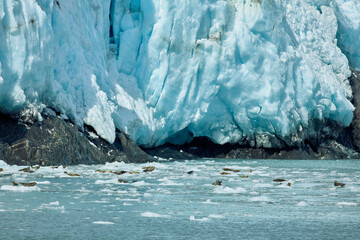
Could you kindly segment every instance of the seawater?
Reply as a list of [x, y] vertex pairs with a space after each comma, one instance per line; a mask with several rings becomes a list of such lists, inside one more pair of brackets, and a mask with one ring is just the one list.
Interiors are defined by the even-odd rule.
[[[20, 172], [21, 166], [11, 166], [0, 160], [0, 168], [4, 168], [0, 175], [0, 239], [244, 239], [360, 239], [360, 162], [355, 160], [326, 161], [322, 160], [311, 161], [271, 160], [249, 160], [205, 159], [179, 162], [164, 162], [141, 164], [112, 163], [88, 166], [83, 165], [53, 168], [49, 167], [42, 167], [33, 173]], [[12, 181], [25, 182], [38, 182], [35, 187], [12, 186]], [[113, 171], [124, 170], [129, 172], [121, 175], [97, 172], [98, 169]], [[230, 172], [226, 175], [221, 175], [223, 168], [231, 168], [241, 172]], [[155, 171], [145, 173], [142, 168], [148, 166], [155, 166]], [[334, 187], [334, 180], [345, 183], [345, 187]], [[77, 173], [79, 177], [71, 177], [64, 172]], [[274, 182], [277, 177], [287, 180], [282, 183]], [[211, 185], [217, 180], [223, 181], [221, 186]], [[118, 178], [129, 181], [121, 184]], [[129, 171], [138, 172], [131, 175]]]

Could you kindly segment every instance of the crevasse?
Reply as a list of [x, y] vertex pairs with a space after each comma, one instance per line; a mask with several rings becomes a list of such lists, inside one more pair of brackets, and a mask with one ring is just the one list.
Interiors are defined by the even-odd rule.
[[360, 68], [359, 38], [360, 34], [360, 7], [357, 1], [336, 0], [332, 1], [290, 0], [282, 1], [218, 0], [181, 1], [177, 0], [56, 0], [4, 0], [0, 4], [0, 111], [7, 113], [33, 114], [48, 106], [55, 109], [81, 127], [85, 124], [92, 126], [101, 137], [113, 143], [116, 129], [120, 129], [143, 146], [155, 146], [168, 141], [180, 143], [190, 140], [194, 136], [206, 136], [218, 143], [248, 142], [257, 147], [280, 147], [285, 143], [289, 145], [298, 145], [314, 131], [314, 120], [318, 129], [325, 126], [329, 118], [342, 126], [348, 126], [352, 120], [351, 90], [347, 78], [350, 74], [349, 64], [356, 69]]

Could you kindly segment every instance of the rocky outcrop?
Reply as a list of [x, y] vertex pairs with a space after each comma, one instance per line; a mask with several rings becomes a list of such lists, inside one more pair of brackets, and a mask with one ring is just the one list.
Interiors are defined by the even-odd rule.
[[130, 162], [141, 163], [154, 161], [155, 159], [144, 152], [136, 143], [123, 133], [119, 132], [117, 135], [117, 136], [120, 141], [125, 154]]
[[353, 96], [353, 100], [352, 102], [355, 108], [353, 121], [352, 122], [349, 130], [349, 134], [351, 138], [352, 139], [347, 141], [349, 142], [350, 140], [355, 150], [360, 151], [360, 108], [359, 110], [360, 104], [360, 72], [355, 70], [352, 70], [352, 74], [350, 78], [350, 83], [352, 88]]
[[0, 115], [0, 158], [10, 164], [25, 165], [59, 165], [64, 164], [68, 165], [81, 164], [97, 164], [116, 161], [128, 161], [126, 155], [111, 145], [102, 140], [92, 142], [84, 133], [80, 132], [76, 126], [55, 116], [45, 117], [43, 121], [32, 124], [21, 123], [5, 115]]
[[70, 122], [64, 120], [49, 109], [43, 117], [43, 121], [38, 121], [34, 123], [31, 121], [26, 122], [14, 119], [7, 115], [0, 114], [0, 159], [5, 160], [8, 164], [25, 165], [56, 165], [95, 164], [102, 164], [117, 161], [142, 163], [156, 161], [156, 159], [146, 153], [132, 140], [128, 138], [125, 134], [118, 132], [115, 142], [111, 144], [96, 135], [95, 130], [86, 125], [83, 131]]
[[[248, 146], [232, 145], [228, 144], [224, 145], [219, 145], [211, 143], [210, 140], [206, 141], [203, 137], [200, 141], [196, 140], [190, 144], [180, 146], [172, 145], [168, 145], [152, 149], [145, 150], [150, 154], [163, 158], [168, 158], [170, 155], [173, 160], [208, 158], [220, 158], [243, 159], [302, 159], [360, 159], [360, 154], [353, 149], [343, 145], [333, 139], [329, 139], [317, 145], [313, 145], [308, 142], [304, 144], [303, 148], [266, 149], [264, 148], [253, 148]], [[204, 143], [208, 141], [208, 146]]]

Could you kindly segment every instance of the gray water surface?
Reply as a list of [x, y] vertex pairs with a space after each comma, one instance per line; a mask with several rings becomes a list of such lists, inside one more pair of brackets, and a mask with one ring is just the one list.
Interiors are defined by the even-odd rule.
[[[86, 166], [82, 165], [63, 168], [42, 167], [33, 173], [19, 172], [20, 166], [9, 166], [0, 160], [0, 168], [4, 169], [0, 174], [0, 239], [243, 239], [360, 239], [360, 161], [352, 160], [333, 161], [247, 160], [214, 160], [210, 159], [179, 162], [171, 162], [140, 164], [113, 163], [104, 165]], [[35, 187], [12, 186], [12, 181], [25, 182], [38, 182]], [[105, 173], [95, 172], [99, 169], [115, 171], [123, 170], [136, 172], [119, 175], [109, 172]], [[228, 171], [229, 175], [220, 175], [224, 168], [232, 168], [241, 172]], [[144, 166], [154, 166], [156, 170], [146, 173], [142, 171]], [[334, 187], [334, 180], [345, 183], [345, 187]], [[277, 178], [285, 178], [285, 182], [281, 183], [273, 182]], [[222, 180], [222, 186], [211, 185], [217, 180]], [[65, 172], [80, 174], [80, 176], [70, 177]], [[118, 178], [130, 181], [127, 183], [119, 183]]]

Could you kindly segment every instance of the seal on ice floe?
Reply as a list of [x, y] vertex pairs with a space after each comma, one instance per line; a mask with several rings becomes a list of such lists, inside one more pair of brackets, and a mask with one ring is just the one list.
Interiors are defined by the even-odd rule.
[[38, 184], [36, 182], [32, 182], [26, 183], [20, 182], [21, 185], [25, 187], [32, 187], [36, 185]]
[[82, 176], [80, 174], [68, 173], [67, 171], [63, 172], [69, 176], [74, 177]]
[[35, 170], [30, 168], [31, 167], [27, 167], [19, 170], [18, 171], [24, 172], [31, 173], [35, 172], [36, 168]]
[[148, 167], [144, 167], [142, 168], [144, 172], [151, 172], [155, 170], [155, 167], [154, 166], [150, 166]]
[[[23, 183], [25, 182], [20, 182], [21, 185], [25, 187], [32, 187], [36, 185], [38, 184], [35, 182]], [[19, 183], [15, 181], [12, 181], [13, 186], [19, 186]]]

